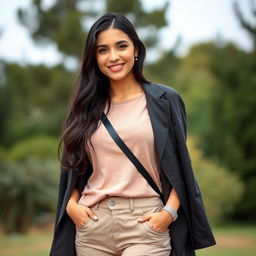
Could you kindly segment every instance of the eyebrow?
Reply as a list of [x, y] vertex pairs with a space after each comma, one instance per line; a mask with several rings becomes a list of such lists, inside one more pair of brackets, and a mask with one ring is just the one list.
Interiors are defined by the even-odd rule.
[[[129, 42], [125, 40], [121, 40], [117, 42], [116, 41], [116, 45], [118, 45], [123, 43], [127, 43]], [[106, 47], [109, 45], [103, 44], [95, 46], [98, 48], [101, 47]]]

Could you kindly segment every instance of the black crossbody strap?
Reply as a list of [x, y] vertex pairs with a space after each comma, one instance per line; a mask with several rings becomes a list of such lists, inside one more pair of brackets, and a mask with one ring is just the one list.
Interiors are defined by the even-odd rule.
[[109, 133], [113, 139], [119, 147], [134, 165], [140, 173], [147, 181], [150, 185], [160, 196], [163, 201], [163, 197], [158, 187], [155, 183], [152, 178], [143, 166], [136, 157], [130, 150], [122, 140], [117, 133], [110, 122], [105, 113], [103, 113], [101, 119], [101, 120]]

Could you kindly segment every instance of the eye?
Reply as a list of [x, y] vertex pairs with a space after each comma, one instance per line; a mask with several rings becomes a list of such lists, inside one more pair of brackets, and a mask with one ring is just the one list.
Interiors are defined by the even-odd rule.
[[119, 49], [123, 50], [127, 48], [129, 46], [126, 44], [120, 44], [119, 47]]
[[102, 54], [106, 52], [108, 50], [105, 48], [100, 48], [96, 51], [101, 54]]

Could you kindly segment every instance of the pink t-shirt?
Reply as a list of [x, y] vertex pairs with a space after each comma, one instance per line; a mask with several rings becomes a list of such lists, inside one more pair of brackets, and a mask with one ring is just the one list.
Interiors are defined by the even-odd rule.
[[[94, 151], [89, 142], [89, 156], [93, 168], [93, 172], [86, 185], [79, 201], [79, 203], [89, 207], [93, 205], [108, 196], [133, 197], [144, 197], [159, 196], [152, 188], [132, 163], [116, 144], [100, 120], [100, 125], [92, 135], [91, 140], [94, 147]], [[116, 131], [124, 142], [145, 168], [158, 186], [161, 192], [161, 187], [159, 175], [159, 163], [156, 154], [153, 132], [150, 119], [146, 105], [146, 100], [144, 92], [134, 98], [124, 101], [116, 102], [112, 102], [110, 110], [107, 116]], [[107, 106], [104, 111], [106, 114]]]

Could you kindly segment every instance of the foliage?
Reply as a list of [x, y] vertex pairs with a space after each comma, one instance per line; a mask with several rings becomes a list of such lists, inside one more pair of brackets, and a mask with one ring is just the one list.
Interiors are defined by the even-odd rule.
[[[209, 107], [208, 125], [201, 134], [201, 145], [206, 155], [213, 157], [220, 163], [226, 166], [229, 170], [238, 174], [246, 184], [252, 181], [256, 176], [256, 132], [256, 118], [254, 112], [256, 105], [255, 91], [256, 85], [256, 80], [255, 71], [256, 65], [254, 53], [250, 54], [241, 51], [232, 45], [228, 45], [224, 47], [220, 47], [212, 59], [211, 68], [212, 72], [217, 79], [217, 83], [215, 87], [211, 88], [210, 93], [211, 96], [208, 101]], [[245, 195], [242, 203], [248, 206], [241, 213], [244, 217], [251, 218], [255, 218], [254, 212], [256, 211], [256, 201], [247, 201], [250, 197], [248, 193], [256, 194], [256, 188], [250, 185], [246, 187]]]
[[196, 148], [196, 141], [195, 137], [189, 136], [188, 143], [192, 161], [195, 172], [195, 175], [197, 179], [203, 195], [206, 211], [209, 218], [212, 223], [216, 223], [225, 220], [229, 213], [233, 211], [236, 204], [241, 199], [243, 191], [243, 184], [234, 174], [230, 174], [227, 169], [223, 167], [216, 164], [208, 159], [204, 158], [202, 152]]
[[[56, 0], [52, 6], [48, 8], [43, 8], [43, 0], [34, 0], [30, 9], [20, 9], [18, 12], [19, 21], [26, 27], [35, 41], [41, 44], [54, 43], [56, 44], [59, 50], [63, 55], [75, 57], [79, 59], [82, 53], [82, 46], [88, 31], [88, 23], [91, 24], [91, 19], [95, 20], [100, 15], [106, 12], [118, 12], [122, 13], [130, 18], [138, 30], [142, 32], [141, 35], [147, 47], [153, 47], [157, 44], [158, 40], [159, 29], [167, 25], [165, 15], [169, 2], [165, 1], [163, 7], [151, 11], [145, 12], [142, 5], [141, 1], [137, 0], [132, 1], [128, 0], [119, 1], [115, 0], [76, 0]], [[31, 23], [31, 19], [39, 21], [35, 23]]]
[[215, 88], [217, 78], [212, 73], [209, 67], [211, 63], [212, 59], [218, 47], [215, 43], [211, 42], [206, 43], [202, 43], [192, 46], [188, 54], [179, 61], [180, 63], [179, 67], [175, 73], [174, 79], [174, 83], [180, 93], [183, 97], [186, 105], [189, 127], [189, 133], [200, 135], [208, 124], [209, 108], [210, 108], [209, 101], [211, 97], [211, 93], [210, 92], [211, 88]]
[[2, 207], [0, 211], [2, 226], [7, 233], [16, 232], [25, 232], [33, 222], [35, 215], [41, 214], [44, 212], [54, 212], [56, 207], [56, 202], [59, 171], [59, 167], [57, 155], [57, 143], [56, 139], [46, 136], [39, 136], [19, 142], [8, 150], [0, 149], [0, 168], [1, 172], [0, 189], [0, 203]]
[[140, 37], [148, 49], [157, 45], [159, 36], [159, 30], [167, 25], [167, 21], [165, 17], [166, 11], [168, 9], [169, 3], [168, 1], [165, 1], [163, 6], [150, 12], [145, 12], [143, 8], [142, 1], [124, 1], [110, 0], [106, 0], [106, 12], [119, 12], [127, 16], [132, 22], [136, 28], [140, 35]]
[[17, 64], [4, 63], [4, 70], [5, 78], [0, 87], [0, 91], [3, 90], [3, 98], [0, 93], [0, 107], [2, 106], [0, 113], [0, 118], [2, 116], [0, 132], [0, 143], [8, 147], [19, 140], [31, 137], [40, 134], [47, 134], [55, 136], [58, 136], [61, 124], [65, 118], [68, 100], [71, 90], [74, 77], [71, 73], [67, 72], [63, 66], [47, 67], [43, 65], [34, 66], [30, 65], [24, 67]]
[[22, 161], [27, 158], [30, 157], [42, 159], [47, 158], [51, 158], [56, 159], [58, 158], [57, 153], [57, 148], [58, 144], [57, 140], [48, 136], [39, 136], [31, 138], [16, 143], [13, 147], [8, 150], [8, 154], [6, 154], [6, 156], [5, 161], [14, 162], [18, 161]]
[[58, 165], [56, 161], [49, 158], [40, 159], [32, 158], [28, 158], [20, 162], [0, 163], [1, 167], [0, 193], [1, 213], [0, 211], [2, 225], [6, 233], [21, 232], [26, 232], [29, 227], [33, 222], [34, 215], [44, 211], [54, 212], [56, 203], [58, 176]]
[[146, 78], [150, 80], [151, 81], [156, 81], [163, 84], [170, 85], [173, 87], [177, 86], [174, 82], [177, 73], [179, 69], [180, 61], [180, 60], [176, 55], [173, 48], [170, 50], [166, 50], [159, 54], [160, 55], [157, 62], [147, 64], [145, 67], [144, 71]]
[[198, 137], [198, 144], [206, 157], [225, 167], [239, 178], [246, 184], [244, 193], [241, 201], [237, 203], [238, 210], [234, 212], [233, 217], [248, 219], [255, 219], [256, 203], [252, 198], [256, 196], [255, 176], [256, 178], [256, 136], [255, 132], [256, 128], [256, 119], [254, 113], [256, 106], [255, 90], [256, 86], [256, 78], [255, 73], [256, 65], [254, 52], [247, 53], [232, 44], [203, 43], [192, 47], [188, 55], [181, 60], [181, 64], [176, 77], [176, 83], [180, 92], [184, 97], [188, 114], [188, 127], [190, 132]]
[[252, 40], [254, 48], [254, 51], [256, 51], [256, 27], [255, 23], [256, 19], [256, 4], [254, 0], [248, 0], [248, 4], [250, 4], [251, 16], [254, 21], [252, 21], [247, 18], [245, 18], [245, 16], [242, 12], [238, 3], [237, 0], [235, 0], [233, 3], [233, 8], [235, 13], [242, 28], [248, 33]]
[[[51, 7], [47, 9], [43, 8], [43, 0], [34, 0], [32, 3], [31, 8], [25, 9], [19, 9], [18, 12], [19, 21], [26, 27], [35, 41], [41, 45], [52, 43], [56, 43], [59, 51], [67, 55], [75, 56], [79, 56], [81, 53], [82, 45], [84, 40], [82, 24], [81, 23], [81, 14], [76, 9], [76, 1], [70, 0], [61, 1], [59, 0], [54, 3]], [[38, 22], [31, 22], [32, 20]]]

